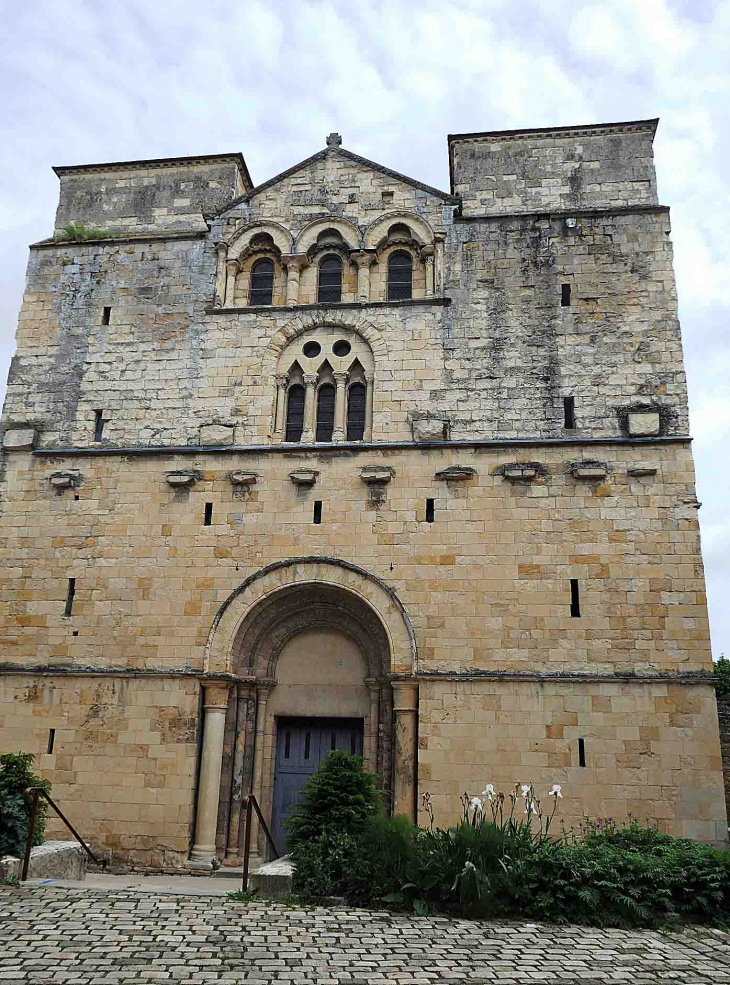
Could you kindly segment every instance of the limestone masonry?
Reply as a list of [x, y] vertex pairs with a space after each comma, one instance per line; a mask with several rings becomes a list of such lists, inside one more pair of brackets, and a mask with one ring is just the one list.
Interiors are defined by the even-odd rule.
[[[561, 782], [560, 814], [568, 827], [585, 816], [648, 817], [670, 832], [723, 843], [728, 835], [671, 242], [668, 208], [658, 204], [652, 152], [656, 121], [449, 136], [450, 192], [441, 191], [348, 152], [334, 133], [324, 150], [256, 187], [240, 154], [62, 167], [55, 237], [33, 245], [2, 422], [2, 652], [0, 710], [2, 751], [33, 751], [57, 801], [94, 848], [112, 853], [112, 867], [204, 869], [241, 860], [243, 796], [255, 793], [279, 847], [302, 785], [331, 747], [360, 753], [378, 774], [392, 810], [417, 818], [427, 791], [442, 826], [460, 816], [460, 794], [532, 781], [540, 795]], [[68, 222], [97, 230], [93, 240], [68, 239]]]

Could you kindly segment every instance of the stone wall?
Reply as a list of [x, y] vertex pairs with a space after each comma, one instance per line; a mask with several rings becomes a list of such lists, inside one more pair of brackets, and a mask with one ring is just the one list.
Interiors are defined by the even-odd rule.
[[463, 198], [463, 215], [538, 212], [629, 206], [657, 205], [657, 194], [652, 145], [657, 119], [632, 123], [580, 128], [574, 127], [453, 135], [449, 137], [453, 190]]

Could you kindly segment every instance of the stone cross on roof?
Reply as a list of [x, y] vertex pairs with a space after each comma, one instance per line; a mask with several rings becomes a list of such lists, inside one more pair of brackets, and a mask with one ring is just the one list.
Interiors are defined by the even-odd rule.
[[342, 139], [340, 133], [333, 132], [328, 135], [326, 141], [328, 147], [339, 147], [342, 143]]

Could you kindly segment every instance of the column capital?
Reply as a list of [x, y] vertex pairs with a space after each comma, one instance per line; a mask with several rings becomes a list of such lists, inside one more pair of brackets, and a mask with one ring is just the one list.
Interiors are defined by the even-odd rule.
[[346, 383], [349, 376], [349, 371], [333, 371], [333, 376], [335, 383], [341, 385]]
[[234, 276], [239, 272], [240, 268], [240, 263], [238, 259], [228, 259], [226, 262], [226, 266], [229, 277]]
[[227, 255], [228, 251], [228, 244], [224, 241], [220, 241], [215, 244], [217, 251], [219, 255]]
[[270, 691], [278, 685], [278, 681], [273, 679], [261, 679], [256, 682], [256, 691], [258, 696], [262, 698], [268, 697]]
[[228, 704], [228, 694], [230, 686], [229, 682], [225, 682], [210, 680], [201, 680], [201, 685], [204, 690], [204, 710], [220, 710], [225, 711]]
[[350, 252], [350, 260], [359, 268], [369, 268], [377, 259], [377, 251], [373, 249], [371, 250], [359, 250]]
[[431, 260], [432, 263], [435, 252], [435, 247], [432, 245], [427, 245], [421, 248], [421, 255], [426, 261]]
[[368, 386], [372, 386], [374, 382], [374, 376], [372, 373], [370, 374], [365, 373], [364, 376], [365, 381]]
[[374, 678], [365, 678], [363, 682], [371, 693], [379, 693], [381, 688], [381, 683], [378, 679]]
[[239, 682], [237, 685], [237, 693], [238, 697], [249, 697], [254, 691], [256, 686], [254, 681], [248, 681], [246, 682]]
[[276, 375], [276, 384], [278, 388], [282, 389], [288, 387], [289, 377], [287, 373], [282, 375]]
[[318, 379], [318, 374], [304, 374], [303, 379], [305, 386], [310, 387], [316, 386]]
[[394, 710], [397, 712], [406, 712], [415, 713], [417, 710], [417, 705], [419, 686], [418, 681], [412, 680], [392, 680], [391, 684], [394, 694]]
[[281, 259], [282, 265], [287, 269], [291, 268], [299, 271], [309, 265], [310, 261], [308, 256], [305, 252], [301, 254], [282, 254]]

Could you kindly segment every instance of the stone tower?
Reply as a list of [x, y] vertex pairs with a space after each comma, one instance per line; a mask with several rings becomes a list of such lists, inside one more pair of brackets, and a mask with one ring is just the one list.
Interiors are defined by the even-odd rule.
[[722, 842], [727, 831], [686, 397], [667, 208], [658, 204], [651, 148], [657, 120], [602, 125], [453, 135], [448, 138], [451, 190], [443, 192], [349, 152], [334, 133], [322, 151], [255, 187], [240, 154], [62, 167], [55, 238], [33, 245], [2, 424], [3, 747], [31, 751], [79, 830], [120, 865], [203, 868], [239, 859], [241, 797], [253, 791], [281, 846], [284, 821], [308, 776], [331, 747], [363, 754], [396, 810], [414, 817], [427, 790], [442, 826], [459, 816], [461, 792], [479, 793], [488, 780], [505, 791], [517, 780], [563, 784], [562, 817], [647, 815], [674, 833]]

